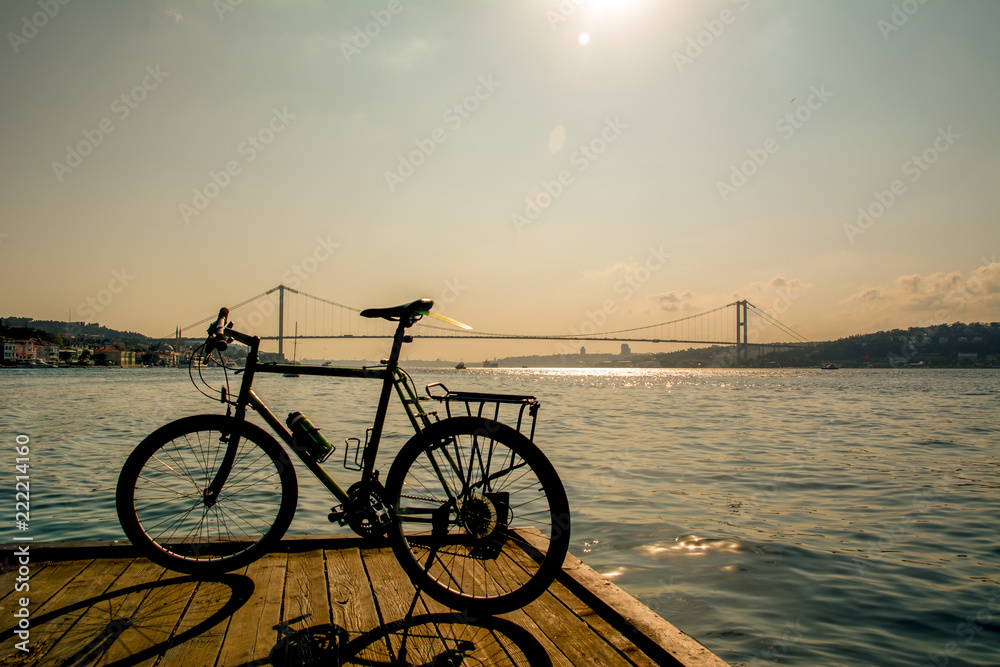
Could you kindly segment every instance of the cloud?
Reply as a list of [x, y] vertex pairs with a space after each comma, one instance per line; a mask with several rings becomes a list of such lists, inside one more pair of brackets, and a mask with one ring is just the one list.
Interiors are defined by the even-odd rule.
[[176, 10], [171, 8], [166, 13], [168, 17], [174, 19], [175, 23], [178, 22], [183, 21], [184, 17]]
[[872, 287], [865, 287], [859, 292], [840, 302], [841, 305], [849, 305], [855, 303], [870, 303], [878, 301], [884, 298], [882, 291], [877, 287]]
[[798, 279], [788, 279], [781, 276], [777, 276], [766, 282], [761, 281], [750, 283], [747, 288], [758, 291], [763, 291], [766, 289], [807, 289], [813, 285]]
[[695, 310], [695, 306], [693, 302], [694, 296], [690, 289], [683, 292], [671, 291], [658, 294], [648, 295], [647, 298], [654, 312], [661, 311], [674, 312], [684, 310]]
[[932, 313], [935, 319], [948, 319], [962, 314], [980, 317], [1000, 306], [1000, 263], [990, 261], [969, 273], [968, 278], [960, 272], [939, 272], [927, 275], [913, 274], [899, 276], [892, 287], [868, 286], [839, 303], [857, 308], [892, 308], [898, 311]]

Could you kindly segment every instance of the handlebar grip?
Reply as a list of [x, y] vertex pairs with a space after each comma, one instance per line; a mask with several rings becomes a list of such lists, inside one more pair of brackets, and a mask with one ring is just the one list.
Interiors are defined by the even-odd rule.
[[219, 312], [219, 314], [216, 322], [213, 326], [214, 332], [215, 334], [220, 335], [224, 333], [225, 324], [229, 313], [229, 309], [225, 307], [222, 307]]
[[208, 328], [209, 339], [206, 346], [206, 359], [211, 355], [212, 351], [217, 350], [221, 352], [228, 348], [228, 344], [226, 340], [225, 331], [226, 322], [229, 312], [228, 308], [222, 307], [219, 312], [218, 319]]

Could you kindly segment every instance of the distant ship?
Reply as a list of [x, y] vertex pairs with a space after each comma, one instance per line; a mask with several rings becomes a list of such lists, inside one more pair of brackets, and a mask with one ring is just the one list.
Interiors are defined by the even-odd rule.
[[55, 366], [37, 358], [31, 358], [21, 361], [16, 364], [16, 367], [21, 368], [51, 368]]
[[466, 369], [466, 364], [465, 366], [464, 362], [459, 362], [455, 367], [456, 370], [461, 370]]
[[495, 361], [492, 362], [488, 360], [483, 361], [483, 367], [486, 368], [497, 368], [499, 364]]
[[834, 363], [828, 363], [826, 364], [821, 366], [821, 369], [826, 370], [835, 370], [840, 369], [838, 365]]

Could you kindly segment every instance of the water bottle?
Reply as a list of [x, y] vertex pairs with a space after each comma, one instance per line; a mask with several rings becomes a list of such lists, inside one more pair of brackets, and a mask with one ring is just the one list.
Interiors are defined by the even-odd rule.
[[322, 462], [334, 451], [334, 447], [306, 417], [300, 412], [293, 412], [288, 415], [286, 422], [293, 435], [293, 446], [298, 449], [304, 449], [314, 457], [317, 461]]

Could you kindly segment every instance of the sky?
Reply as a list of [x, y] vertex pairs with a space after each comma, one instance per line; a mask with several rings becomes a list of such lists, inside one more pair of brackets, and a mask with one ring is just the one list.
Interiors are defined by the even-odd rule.
[[[1000, 75], [1000, 2], [849, 1], [830, 2], [662, 0], [275, 2], [225, 0], [124, 2], [38, 0], [0, 2], [0, 119], [0, 315], [90, 321], [160, 337], [281, 284], [358, 309], [432, 297], [441, 311], [486, 332], [541, 333], [620, 329], [673, 320], [746, 299], [811, 341], [919, 324], [1000, 320]], [[553, 353], [553, 342], [498, 343], [428, 343], [415, 357]], [[311, 352], [349, 358], [351, 343], [325, 343]], [[590, 343], [588, 351], [617, 351], [617, 345]], [[780, 340], [778, 333], [753, 332], [763, 340]]]

